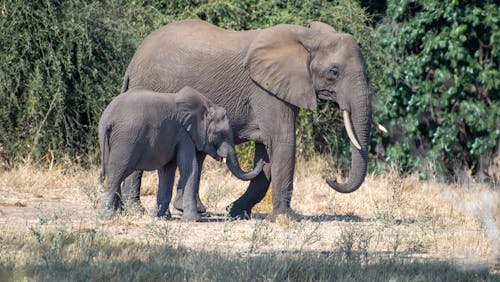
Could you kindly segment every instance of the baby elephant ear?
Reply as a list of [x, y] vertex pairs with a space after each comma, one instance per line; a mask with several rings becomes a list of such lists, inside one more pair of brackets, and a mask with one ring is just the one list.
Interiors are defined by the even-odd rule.
[[204, 122], [205, 134], [206, 138], [205, 141], [211, 144], [215, 144], [215, 135], [214, 137], [215, 129], [215, 125], [213, 124], [216, 114], [216, 110], [213, 106], [209, 106], [205, 114]]
[[207, 136], [206, 135], [206, 115], [208, 110], [201, 97], [190, 92], [184, 93], [180, 92], [176, 94], [177, 113], [181, 125], [188, 134], [190, 138], [195, 145], [198, 151], [203, 151], [206, 145]]
[[291, 25], [279, 25], [261, 31], [252, 42], [249, 47], [244, 61], [245, 67], [249, 70], [251, 78], [261, 87], [270, 93], [285, 101], [301, 108], [310, 109], [315, 109], [317, 104], [315, 92], [313, 88], [312, 81], [309, 71], [309, 53], [299, 40], [300, 35], [308, 30], [303, 27]]

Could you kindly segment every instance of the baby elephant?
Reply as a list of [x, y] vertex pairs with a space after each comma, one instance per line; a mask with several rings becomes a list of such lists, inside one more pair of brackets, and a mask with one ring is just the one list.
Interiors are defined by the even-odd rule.
[[184, 188], [182, 220], [194, 221], [200, 218], [196, 201], [199, 185], [198, 170], [200, 170], [196, 156], [196, 151], [203, 151], [216, 159], [227, 158], [227, 166], [234, 175], [243, 180], [250, 180], [261, 172], [263, 165], [262, 159], [251, 172], [245, 172], [240, 168], [234, 147], [233, 134], [225, 110], [213, 103], [193, 88], [185, 87], [177, 93], [159, 93], [141, 89], [134, 89], [119, 95], [104, 110], [99, 123], [99, 136], [102, 160], [101, 182], [107, 176], [107, 189], [104, 194], [103, 205], [104, 216], [110, 218], [115, 214], [117, 207], [116, 201], [122, 181], [135, 170], [158, 170], [159, 182], [157, 201], [158, 209], [158, 216], [170, 215], [168, 208], [171, 199], [172, 189], [176, 166], [180, 171], [179, 187]]

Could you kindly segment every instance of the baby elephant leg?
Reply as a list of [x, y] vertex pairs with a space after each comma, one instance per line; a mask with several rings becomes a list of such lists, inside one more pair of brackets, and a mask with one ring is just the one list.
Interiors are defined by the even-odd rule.
[[170, 220], [171, 216], [169, 209], [169, 205], [171, 200], [174, 181], [175, 176], [175, 172], [177, 165], [175, 161], [173, 161], [168, 163], [163, 167], [158, 170], [159, 183], [158, 187], [157, 200], [157, 217], [164, 217]]
[[197, 176], [198, 174], [198, 165], [194, 145], [189, 142], [182, 142], [177, 154], [177, 163], [178, 163], [180, 172], [179, 187], [184, 187], [183, 202], [183, 208], [182, 221], [198, 221], [201, 217], [197, 210], [196, 197], [198, 192], [199, 180]]
[[146, 210], [142, 205], [140, 199], [140, 192], [141, 180], [143, 173], [142, 171], [135, 171], [124, 180], [121, 189], [121, 199], [120, 204], [122, 205], [120, 208], [124, 209], [124, 205], [128, 212], [135, 211], [141, 214], [144, 214]]
[[120, 200], [119, 195], [121, 181], [123, 180], [123, 173], [110, 173], [106, 181], [107, 183], [106, 192], [105, 190], [102, 205], [101, 218], [107, 220], [108, 220], [114, 217], [120, 205], [118, 203]]
[[[183, 209], [182, 202], [183, 204], [184, 187], [179, 186], [177, 187], [175, 199], [173, 205], [176, 210], [183, 211]], [[203, 163], [206, 156], [207, 155], [203, 152], [197, 152], [196, 156], [198, 165], [198, 170], [197, 177], [199, 183], [201, 176], [201, 168], [203, 167]], [[196, 195], [197, 207], [197, 209], [199, 213], [206, 213], [206, 208], [204, 204], [202, 203], [198, 192]]]

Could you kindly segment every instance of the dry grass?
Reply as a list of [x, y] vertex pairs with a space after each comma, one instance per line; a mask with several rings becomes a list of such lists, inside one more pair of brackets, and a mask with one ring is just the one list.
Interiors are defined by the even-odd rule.
[[497, 151], [494, 158], [493, 157], [492, 162], [490, 165], [488, 169], [488, 174], [491, 176], [492, 180], [497, 187], [500, 186], [500, 151]]
[[100, 221], [96, 211], [103, 190], [98, 181], [98, 168], [85, 170], [66, 163], [41, 170], [31, 164], [0, 172], [0, 278], [48, 280], [72, 273], [67, 280], [104, 280], [125, 278], [135, 280], [150, 278], [154, 280], [247, 280], [260, 272], [256, 280], [339, 280], [371, 277], [375, 280], [405, 279], [416, 280], [498, 280], [500, 257], [500, 209], [499, 190], [475, 185], [467, 187], [420, 181], [415, 175], [402, 176], [395, 167], [382, 175], [369, 175], [361, 189], [351, 194], [339, 194], [329, 188], [323, 178], [338, 175], [324, 158], [317, 157], [308, 161], [298, 158], [292, 207], [306, 216], [304, 221], [296, 222], [280, 217], [274, 224], [262, 219], [273, 207], [270, 193], [252, 210], [258, 217], [247, 221], [229, 221], [224, 217], [225, 207], [243, 193], [248, 184], [234, 178], [222, 164], [208, 160], [205, 165], [199, 194], [211, 214], [204, 223], [181, 223], [177, 214], [172, 221], [159, 220], [153, 217], [157, 178], [155, 173], [147, 173], [143, 179], [142, 201], [148, 211], [146, 215], [122, 215], [111, 221]]

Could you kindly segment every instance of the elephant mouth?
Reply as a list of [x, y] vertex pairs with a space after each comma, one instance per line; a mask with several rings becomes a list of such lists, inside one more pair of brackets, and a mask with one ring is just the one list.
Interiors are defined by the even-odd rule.
[[221, 161], [222, 159], [222, 157], [217, 154], [217, 149], [213, 147], [210, 148], [205, 152], [217, 161]]
[[317, 95], [319, 99], [330, 101], [336, 101], [336, 93], [334, 90], [328, 89], [321, 89], [317, 91]]
[[216, 154], [209, 154], [210, 156], [216, 160], [216, 161], [221, 162], [223, 158], [219, 156]]

